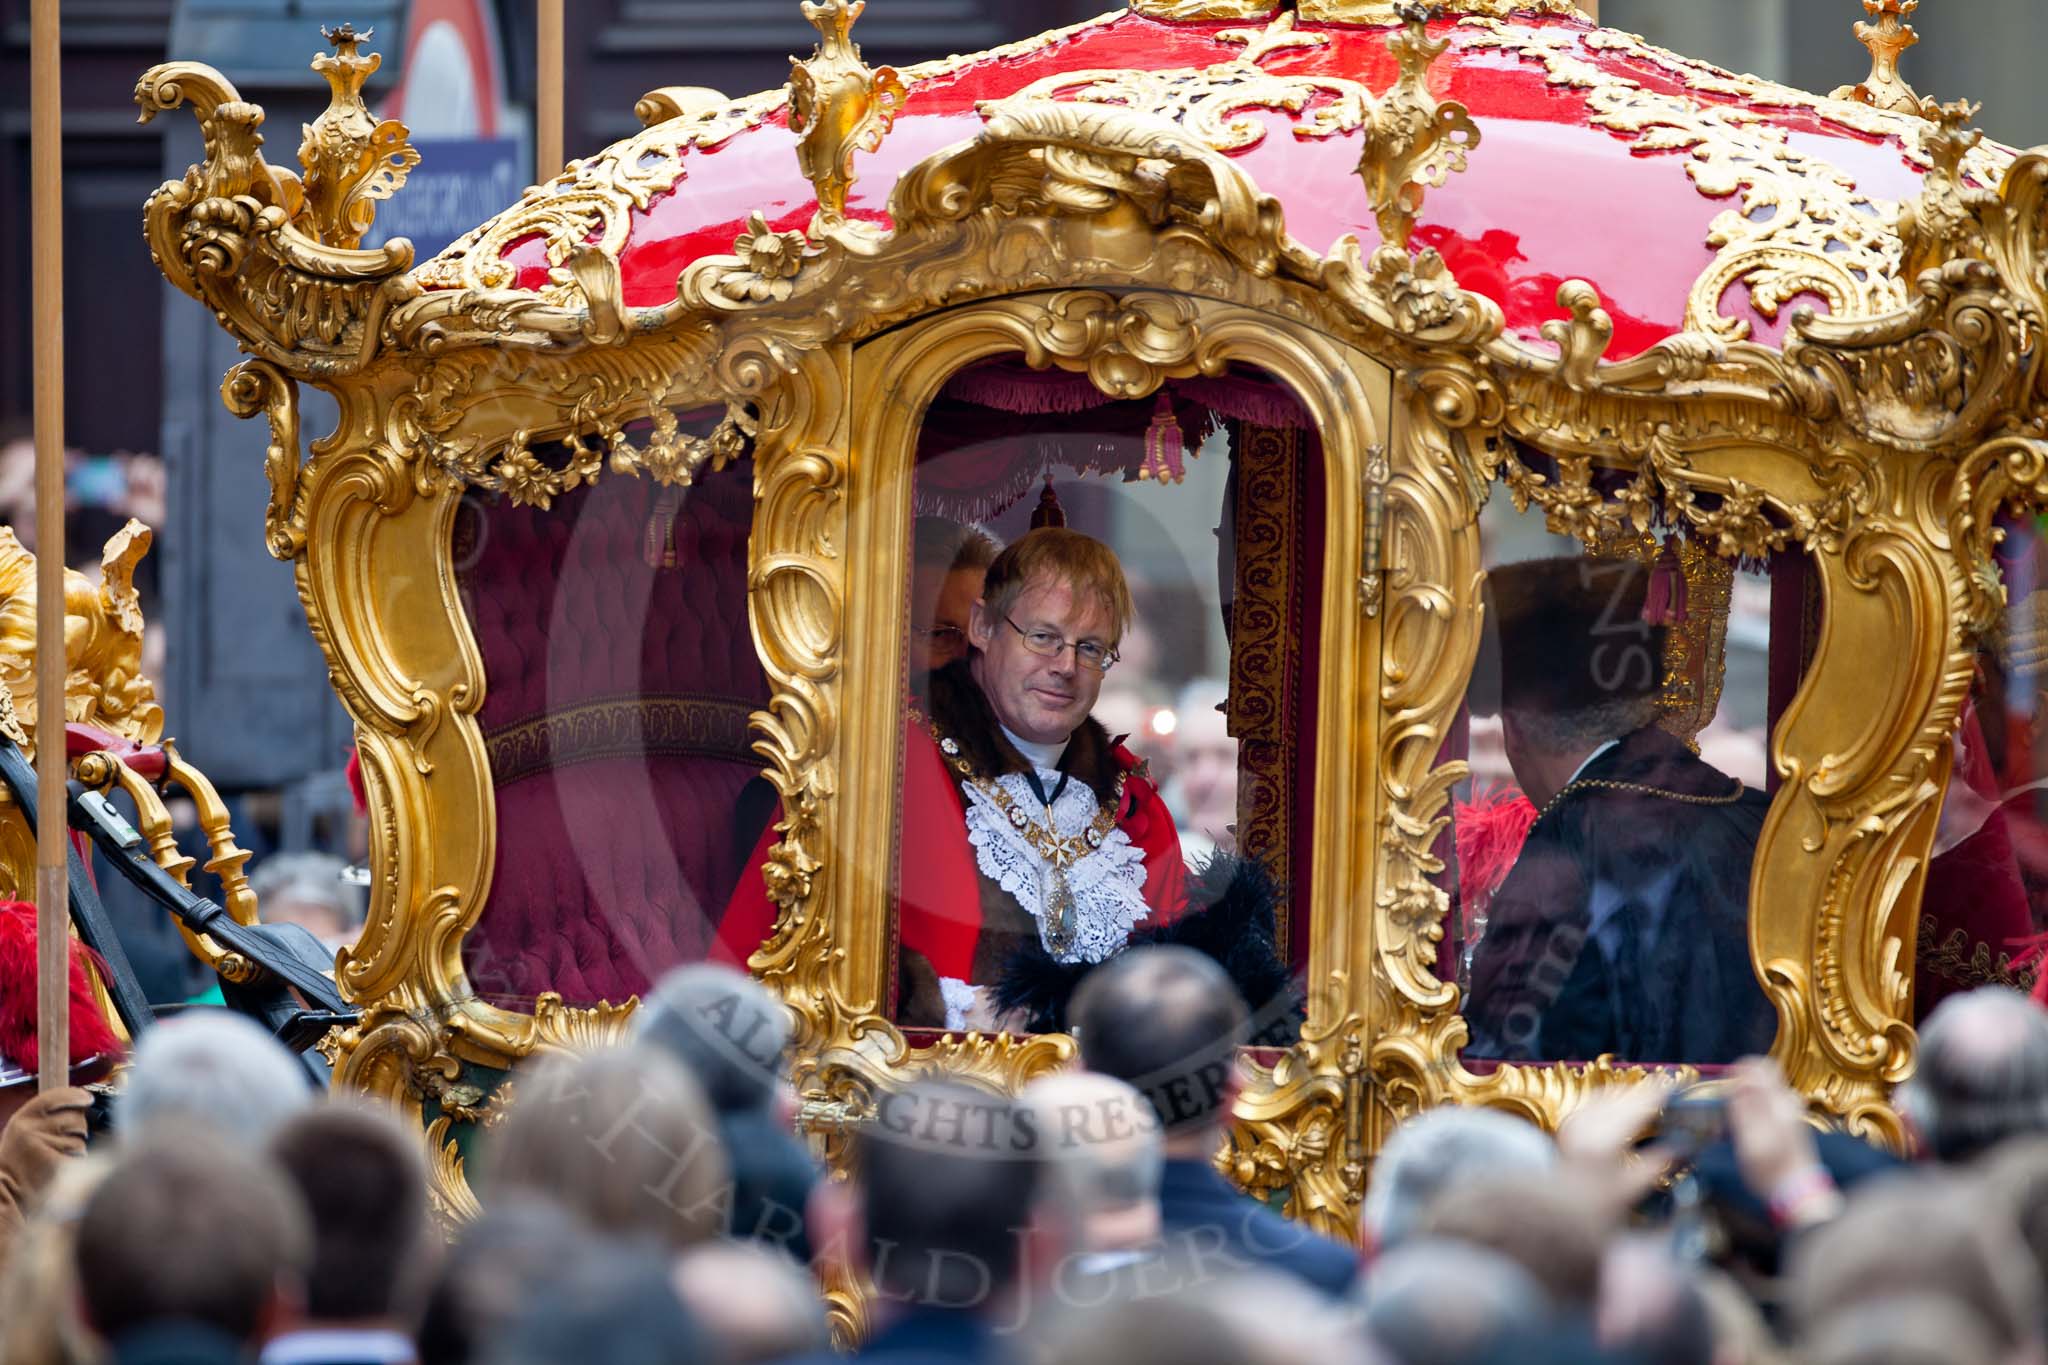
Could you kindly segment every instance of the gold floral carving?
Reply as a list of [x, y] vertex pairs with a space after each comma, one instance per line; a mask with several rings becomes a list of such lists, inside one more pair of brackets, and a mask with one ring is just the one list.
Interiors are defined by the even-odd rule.
[[789, 128], [798, 135], [797, 157], [804, 174], [816, 191], [818, 208], [811, 227], [812, 235], [843, 226], [847, 196], [855, 179], [853, 164], [857, 151], [874, 151], [892, 126], [908, 93], [901, 77], [893, 67], [868, 68], [849, 32], [865, 8], [866, 0], [802, 0], [802, 12], [821, 37], [811, 60], [792, 63], [789, 85]]
[[1854, 101], [1894, 112], [1918, 114], [1922, 100], [1900, 74], [1899, 59], [1906, 50], [1919, 42], [1919, 34], [1905, 19], [1918, 9], [1920, 0], [1862, 0], [1872, 22], [1858, 22], [1853, 29], [1858, 40], [1871, 52], [1873, 70], [1863, 83], [1836, 88], [1831, 98]]
[[[141, 667], [144, 623], [133, 581], [134, 569], [152, 544], [152, 531], [133, 519], [105, 544], [100, 583], [73, 569], [65, 570], [65, 721], [92, 724], [139, 744], [155, 743], [163, 731], [163, 714], [155, 699], [154, 686]], [[35, 695], [36, 625], [36, 557], [23, 547], [11, 528], [0, 524], [0, 687], [9, 693], [11, 717], [32, 760], [42, 726]]]
[[[422, 1113], [424, 1080], [617, 1031], [623, 1010], [516, 1012], [477, 999], [462, 967], [462, 943], [488, 894], [496, 838], [479, 657], [450, 572], [454, 508], [469, 482], [541, 497], [560, 470], [537, 453], [559, 440], [579, 478], [606, 475], [612, 430], [663, 410], [723, 407], [751, 421], [757, 500], [750, 546], [749, 621], [771, 690], [754, 742], [783, 805], [767, 881], [779, 920], [752, 966], [792, 1006], [807, 1113], [842, 1131], [880, 1080], [943, 1060], [1005, 1087], [1070, 1056], [1070, 1039], [959, 1039], [915, 1049], [886, 1021], [888, 887], [867, 850], [890, 849], [900, 703], [894, 689], [905, 602], [868, 584], [903, 581], [914, 428], [949, 374], [994, 354], [1089, 374], [1120, 395], [1236, 362], [1261, 367], [1297, 392], [1321, 433], [1330, 499], [1321, 601], [1307, 1030], [1270, 1071], [1253, 1071], [1226, 1162], [1247, 1183], [1287, 1192], [1295, 1213], [1346, 1229], [1387, 1126], [1426, 1103], [1493, 1103], [1553, 1124], [1593, 1090], [1644, 1074], [1612, 1062], [1467, 1071], [1456, 990], [1436, 973], [1446, 898], [1431, 880], [1458, 765], [1438, 763], [1478, 648], [1478, 510], [1496, 482], [1576, 536], [1674, 524], [1715, 554], [1807, 553], [1826, 606], [1826, 635], [1771, 744], [1780, 783], [1757, 853], [1756, 885], [1772, 888], [1750, 946], [1781, 1023], [1773, 1052], [1813, 1103], [1877, 1137], [1899, 1136], [1888, 1092], [1914, 1065], [1908, 998], [1920, 892], [1977, 635], [1994, 627], [2004, 604], [1993, 553], [2002, 508], [2048, 506], [2041, 366], [2045, 157], [2023, 156], [2006, 172], [1964, 129], [1824, 100], [1825, 118], [1889, 128], [1935, 171], [1902, 223], [1897, 260], [1928, 263], [1909, 294], [1865, 296], [1828, 318], [1795, 314], [1781, 349], [1706, 327], [1610, 363], [1612, 327], [1590, 285], [1567, 283], [1543, 348], [1508, 338], [1497, 306], [1460, 288], [1436, 252], [1303, 247], [1240, 164], [1147, 109], [1042, 98], [991, 105], [979, 137], [928, 157], [895, 185], [888, 233], [824, 233], [785, 276], [769, 243], [692, 264], [672, 304], [601, 322], [580, 285], [551, 302], [472, 286], [419, 295], [378, 253], [337, 254], [296, 227], [295, 182], [254, 154], [260, 113], [202, 70], [166, 67], [144, 83], [155, 107], [195, 102], [208, 126], [208, 159], [151, 201], [149, 237], [167, 273], [289, 377], [334, 391], [342, 420], [299, 471], [306, 542], [295, 563], [310, 622], [356, 730], [371, 810], [372, 915], [337, 972], [364, 1019], [333, 1043], [339, 1083]], [[1775, 139], [1739, 122], [1707, 124], [1620, 86], [1594, 108], [1709, 165], [1742, 138], [1769, 160]], [[1363, 475], [1372, 446], [1385, 449], [1378, 615], [1366, 616], [1356, 590], [1368, 543]], [[1570, 26], [1551, 73], [1569, 79], [1622, 38]], [[284, 342], [280, 316], [339, 320]], [[1810, 191], [1764, 187], [1796, 218]], [[1485, 21], [1458, 26], [1460, 41], [1504, 35]], [[1540, 447], [1551, 463], [1529, 469], [1515, 444]]]

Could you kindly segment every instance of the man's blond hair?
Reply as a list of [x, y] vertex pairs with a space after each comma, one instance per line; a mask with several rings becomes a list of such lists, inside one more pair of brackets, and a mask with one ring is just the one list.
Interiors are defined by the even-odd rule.
[[987, 610], [999, 616], [1009, 615], [1025, 588], [1046, 577], [1065, 584], [1077, 595], [1094, 595], [1111, 618], [1111, 648], [1119, 642], [1135, 615], [1131, 593], [1116, 554], [1105, 544], [1084, 534], [1063, 528], [1043, 527], [1026, 534], [1000, 553], [988, 568], [982, 597]]

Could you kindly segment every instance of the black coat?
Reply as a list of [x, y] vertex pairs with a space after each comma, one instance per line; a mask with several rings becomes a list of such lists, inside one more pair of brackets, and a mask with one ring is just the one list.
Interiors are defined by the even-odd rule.
[[[1627, 790], [1596, 786], [1572, 787], [1531, 827], [1521, 853], [1493, 899], [1475, 958], [1465, 1014], [1473, 1035], [1467, 1055], [1516, 1061], [1590, 1060], [1608, 1052], [1625, 1061], [1721, 1064], [1770, 1048], [1777, 1021], [1752, 968], [1748, 934], [1749, 877], [1769, 798], [1707, 765], [1671, 735], [1651, 726], [1632, 733], [1587, 765], [1577, 782], [1626, 784]], [[1619, 954], [1619, 920], [1603, 945], [1593, 921], [1596, 896], [1629, 902], [1641, 928], [1625, 961]]]
[[1161, 1222], [1169, 1255], [1183, 1242], [1190, 1251], [1202, 1249], [1202, 1261], [1212, 1268], [1225, 1263], [1236, 1269], [1270, 1269], [1293, 1275], [1333, 1298], [1346, 1292], [1357, 1280], [1361, 1263], [1357, 1251], [1282, 1216], [1230, 1184], [1207, 1160], [1174, 1159], [1164, 1162], [1160, 1192]]

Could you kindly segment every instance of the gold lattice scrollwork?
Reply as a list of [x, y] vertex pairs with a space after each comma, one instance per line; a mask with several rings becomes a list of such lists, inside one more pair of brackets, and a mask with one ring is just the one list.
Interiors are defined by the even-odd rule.
[[789, 89], [789, 127], [799, 138], [797, 153], [801, 169], [816, 191], [818, 208], [811, 227], [812, 235], [844, 225], [846, 201], [855, 178], [853, 163], [857, 151], [874, 151], [891, 127], [908, 93], [901, 76], [893, 67], [868, 68], [849, 30], [865, 9], [866, 0], [802, 0], [803, 15], [819, 31], [820, 41], [809, 61], [792, 61]]
[[362, 86], [381, 64], [381, 54], [359, 54], [358, 45], [373, 35], [369, 29], [358, 35], [350, 24], [321, 31], [336, 51], [314, 57], [313, 68], [327, 79], [332, 95], [328, 106], [305, 130], [298, 156], [305, 171], [303, 182], [307, 211], [322, 243], [338, 248], [355, 249], [374, 221], [376, 202], [391, 197], [421, 157], [409, 143], [406, 125], [396, 120], [375, 121], [362, 100]]
[[1872, 73], [1861, 83], [1839, 87], [1831, 93], [1834, 99], [1851, 100], [1881, 109], [1910, 114], [1919, 114], [1922, 100], [1900, 74], [1899, 61], [1905, 51], [1919, 42], [1919, 33], [1904, 20], [1919, 7], [1920, 0], [1862, 0], [1871, 22], [1858, 22], [1853, 29], [1858, 40], [1869, 50], [1872, 60]]

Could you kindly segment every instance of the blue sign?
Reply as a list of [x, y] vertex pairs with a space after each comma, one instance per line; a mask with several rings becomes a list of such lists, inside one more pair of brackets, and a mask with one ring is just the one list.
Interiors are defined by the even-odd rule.
[[530, 168], [519, 138], [424, 139], [413, 142], [422, 159], [393, 198], [380, 202], [372, 231], [362, 245], [370, 248], [396, 237], [409, 237], [415, 246], [416, 265], [439, 253], [457, 238], [516, 202], [530, 180]]

